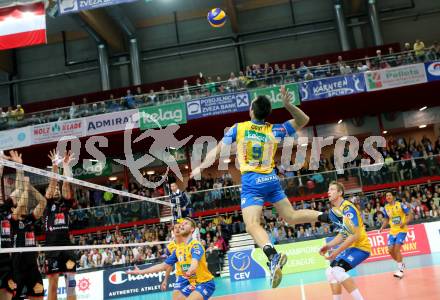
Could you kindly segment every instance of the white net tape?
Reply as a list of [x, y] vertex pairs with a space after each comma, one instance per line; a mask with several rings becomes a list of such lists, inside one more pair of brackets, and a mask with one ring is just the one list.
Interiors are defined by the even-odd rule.
[[0, 165], [6, 166], [18, 170], [22, 170], [31, 173], [51, 178], [54, 178], [60, 181], [65, 181], [74, 184], [108, 192], [119, 195], [124, 197], [133, 198], [150, 202], [168, 206], [173, 207], [172, 203], [164, 201], [146, 197], [126, 192], [103, 186], [95, 184], [85, 181], [62, 175], [57, 174], [53, 172], [48, 171], [33, 167], [15, 162], [6, 160], [0, 158]]

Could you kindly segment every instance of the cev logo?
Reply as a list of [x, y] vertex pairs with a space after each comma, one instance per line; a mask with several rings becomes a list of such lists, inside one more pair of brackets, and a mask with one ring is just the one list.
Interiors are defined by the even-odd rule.
[[428, 71], [431, 75], [436, 76], [440, 76], [440, 62], [435, 62], [431, 64], [430, 64], [428, 68]]
[[250, 267], [250, 263], [251, 263], [250, 257], [242, 252], [238, 252], [234, 254], [231, 259], [231, 265], [235, 271], [240, 272], [242, 272], [246, 270]]

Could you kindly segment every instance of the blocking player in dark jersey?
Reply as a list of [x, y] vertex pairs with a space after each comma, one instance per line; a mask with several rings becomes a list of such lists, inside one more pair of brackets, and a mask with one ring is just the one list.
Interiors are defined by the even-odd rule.
[[[46, 205], [46, 198], [39, 193], [35, 188], [30, 185], [29, 178], [25, 177], [24, 184], [24, 190], [17, 205], [19, 212], [11, 221], [11, 226], [14, 237], [13, 240], [13, 246], [17, 248], [36, 247], [35, 230], [35, 224], [43, 215]], [[44, 291], [43, 280], [37, 264], [37, 252], [12, 253], [12, 266], [13, 279], [17, 286], [16, 294], [13, 299], [43, 299], [44, 295]], [[32, 193], [38, 203], [36, 207], [29, 213], [27, 213], [28, 203], [30, 193]]]
[[[26, 212], [26, 207], [21, 205], [17, 205], [22, 193], [24, 189], [23, 185], [24, 181], [24, 172], [20, 170], [17, 170], [15, 181], [15, 190], [8, 196], [3, 199], [4, 191], [0, 192], [0, 210], [1, 232], [1, 248], [11, 248], [13, 245], [13, 233], [11, 223], [13, 220], [17, 220], [19, 215]], [[4, 254], [0, 254], [0, 299], [11, 299], [16, 293], [17, 285], [13, 278], [11, 254], [6, 253]], [[9, 157], [5, 155], [1, 151], [0, 156], [3, 159], [9, 159], [16, 162], [21, 163], [21, 155], [15, 151], [9, 151]], [[0, 178], [2, 178], [3, 172], [3, 166], [0, 166]]]
[[[47, 203], [44, 220], [47, 246], [62, 246], [71, 245], [69, 237], [69, 212], [74, 203], [72, 186], [64, 180], [61, 193], [59, 189], [57, 180], [52, 178], [47, 189], [46, 194]], [[76, 286], [75, 276], [76, 268], [76, 257], [73, 251], [53, 251], [46, 253], [46, 261], [48, 269], [49, 288], [48, 293], [48, 300], [53, 300], [57, 299], [58, 278], [60, 274], [65, 274], [66, 286], [67, 300], [76, 300], [75, 288]], [[66, 152], [63, 158], [60, 158], [55, 150], [50, 152], [49, 157], [52, 162], [52, 169], [54, 173], [58, 173], [58, 164], [62, 161], [64, 176], [72, 177], [71, 162], [73, 158], [71, 152]]]
[[[10, 221], [12, 217], [14, 204], [11, 198], [9, 197], [6, 199], [3, 198], [3, 190], [0, 194], [0, 209], [1, 243], [1, 248], [12, 248], [12, 234]], [[10, 254], [6, 253], [4, 254], [0, 254], [0, 299], [5, 299], [10, 300], [15, 293], [16, 284], [13, 280], [12, 275], [12, 262]], [[4, 166], [0, 165], [0, 178], [2, 178], [3, 172], [3, 167]], [[1, 155], [2, 160], [8, 157]]]

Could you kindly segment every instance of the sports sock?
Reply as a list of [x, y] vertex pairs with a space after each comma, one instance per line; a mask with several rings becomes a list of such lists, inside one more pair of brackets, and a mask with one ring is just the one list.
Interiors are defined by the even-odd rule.
[[333, 300], [342, 300], [342, 294], [338, 294], [340, 295], [333, 295]]
[[403, 271], [404, 267], [404, 264], [401, 262], [397, 264], [398, 266], [398, 270]]
[[359, 289], [356, 289], [350, 293], [353, 299], [356, 300], [364, 300], [364, 299], [360, 293]]

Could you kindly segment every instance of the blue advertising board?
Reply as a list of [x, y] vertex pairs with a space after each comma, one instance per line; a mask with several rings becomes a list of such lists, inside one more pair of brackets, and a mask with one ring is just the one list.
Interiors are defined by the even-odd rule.
[[187, 118], [188, 120], [201, 118], [215, 115], [219, 115], [238, 112], [244, 111], [248, 111], [250, 105], [249, 94], [246, 92], [240, 92], [236, 93], [231, 93], [197, 99], [198, 100], [189, 101], [186, 103], [187, 107]]
[[426, 72], [428, 81], [433, 81], [440, 80], [440, 61], [436, 61], [438, 62], [426, 63], [425, 64]]
[[[136, 296], [150, 293], [161, 292], [160, 286], [165, 275], [165, 272], [161, 272], [144, 275], [130, 275], [126, 274], [126, 271], [134, 267], [123, 267], [123, 268], [104, 270], [103, 278], [104, 284], [104, 299], [109, 299], [114, 298]], [[174, 270], [169, 276], [167, 290], [172, 290], [176, 279]], [[151, 265], [143, 265], [139, 266], [140, 270], [151, 266]]]
[[309, 81], [301, 83], [300, 88], [301, 101], [324, 99], [333, 97], [353, 94], [365, 92], [366, 90], [365, 80], [363, 74], [350, 74], [352, 75], [340, 76], [331, 78], [327, 78]]
[[59, 15], [74, 13], [84, 10], [89, 10], [107, 6], [115, 5], [125, 3], [129, 3], [137, 0], [58, 0]]
[[253, 249], [246, 249], [248, 250], [232, 251], [228, 252], [228, 261], [229, 265], [230, 277], [232, 281], [238, 281], [264, 277], [266, 276], [266, 272], [252, 257]]

